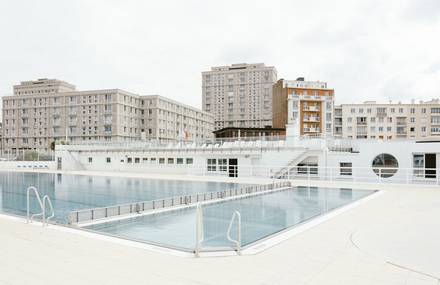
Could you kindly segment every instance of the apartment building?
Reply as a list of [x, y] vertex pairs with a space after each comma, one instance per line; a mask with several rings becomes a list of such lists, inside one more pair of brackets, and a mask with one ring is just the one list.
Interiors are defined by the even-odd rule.
[[295, 80], [288, 80], [280, 79], [273, 86], [273, 101], [272, 105], [273, 111], [273, 128], [282, 128], [289, 124], [296, 131], [297, 135], [333, 135], [333, 120], [334, 90], [328, 88], [326, 82], [314, 81], [307, 81], [302, 77]]
[[212, 67], [210, 71], [202, 72], [202, 105], [203, 110], [214, 115], [215, 126], [215, 130], [231, 127], [250, 128], [263, 128], [268, 126], [272, 126], [272, 86], [277, 78], [277, 70], [272, 66], [266, 66], [262, 63], [251, 64], [241, 63], [227, 66]]
[[118, 89], [83, 91], [77, 91], [74, 85], [55, 79], [39, 79], [35, 81], [25, 81], [15, 86], [13, 96], [6, 96], [2, 98], [3, 111], [2, 115], [3, 123], [2, 133], [3, 149], [13, 152], [24, 149], [49, 151], [52, 142], [59, 141], [77, 142], [90, 140], [109, 141], [120, 141], [138, 139], [155, 139], [163, 141], [184, 139], [189, 140], [208, 138], [213, 136], [213, 116], [200, 110], [157, 95], [150, 95], [142, 96]]
[[335, 107], [335, 135], [346, 138], [371, 139], [382, 139], [386, 140], [395, 139], [417, 139], [434, 136], [440, 136], [440, 99], [423, 102], [406, 104], [398, 103], [378, 103], [374, 101], [367, 101], [361, 104], [344, 104]]
[[214, 137], [213, 131], [214, 129], [214, 119], [213, 115], [195, 108], [164, 97], [157, 95], [145, 95], [140, 97], [141, 101], [140, 109], [141, 115], [141, 131], [144, 132], [147, 139], [155, 139], [163, 141], [186, 140], [201, 140]]

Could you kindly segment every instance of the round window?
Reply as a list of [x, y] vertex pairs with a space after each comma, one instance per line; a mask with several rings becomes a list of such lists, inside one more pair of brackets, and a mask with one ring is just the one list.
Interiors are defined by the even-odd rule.
[[398, 168], [398, 163], [397, 159], [393, 156], [389, 154], [384, 153], [376, 156], [372, 162], [372, 166], [374, 173], [378, 176], [385, 178], [391, 177], [397, 172]]

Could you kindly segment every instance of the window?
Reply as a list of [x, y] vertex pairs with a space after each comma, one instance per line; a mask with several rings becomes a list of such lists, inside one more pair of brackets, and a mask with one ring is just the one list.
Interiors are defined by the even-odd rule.
[[177, 158], [176, 163], [179, 164], [183, 164], [183, 158]]
[[159, 158], [159, 164], [165, 164], [165, 158]]
[[352, 163], [350, 162], [341, 162], [340, 165], [340, 175], [349, 176], [353, 175], [352, 174]]
[[145, 157], [142, 159], [143, 163], [147, 163], [148, 162], [148, 158], [146, 157]]
[[111, 158], [109, 157], [106, 158], [106, 163], [111, 163]]
[[132, 158], [130, 157], [127, 158], [127, 163], [132, 163]]
[[227, 159], [218, 159], [219, 172], [220, 171], [226, 172], [227, 170]]
[[150, 158], [150, 162], [153, 164], [154, 163], [156, 163], [156, 158]]
[[138, 157], [135, 158], [135, 163], [140, 163], [140, 158]]
[[168, 158], [167, 163], [170, 164], [174, 164], [174, 158]]
[[[425, 164], [424, 161], [424, 154], [414, 154], [413, 157], [413, 161], [414, 175], [417, 177], [423, 177], [424, 175], [424, 171], [423, 169]], [[415, 169], [417, 168], [423, 168], [421, 169]]]
[[389, 154], [384, 153], [377, 155], [374, 159], [372, 163], [373, 170], [376, 175], [383, 178], [388, 178], [393, 176], [397, 171], [398, 166], [398, 162], [396, 158]]
[[436, 125], [440, 124], [440, 116], [435, 116], [431, 117], [431, 122], [432, 124], [436, 124]]
[[93, 162], [93, 158], [92, 157], [88, 157], [88, 162], [91, 163]]
[[210, 171], [216, 171], [216, 159], [208, 159], [207, 162], [207, 170]]
[[193, 164], [193, 158], [186, 158], [186, 164]]

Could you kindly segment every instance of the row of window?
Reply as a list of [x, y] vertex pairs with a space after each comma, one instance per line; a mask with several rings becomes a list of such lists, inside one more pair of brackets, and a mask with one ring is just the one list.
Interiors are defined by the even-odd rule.
[[[384, 114], [387, 112], [387, 108], [379, 107], [381, 108], [376, 108], [376, 112], [379, 114]], [[440, 108], [436, 108], [430, 108], [431, 113], [440, 113]], [[357, 108], [357, 113], [364, 113], [364, 108], [359, 108], [358, 110]], [[397, 108], [398, 109], [398, 113], [404, 113], [405, 108]], [[351, 108], [349, 112], [353, 114], [356, 113], [356, 108]], [[427, 108], [422, 108], [420, 109], [422, 114], [425, 114], [427, 110]], [[394, 113], [396, 112], [396, 108], [390, 108], [389, 107], [390, 113]], [[413, 114], [416, 112], [416, 108], [410, 108], [410, 113]], [[372, 108], [367, 108], [366, 111], [368, 113], [372, 113]]]
[[[385, 129], [388, 133], [389, 132], [393, 131], [393, 127], [389, 126], [385, 128], [381, 126], [377, 127], [377, 128], [373, 126], [371, 127], [370, 128], [370, 132], [376, 132], [376, 130], [379, 132], [383, 132]], [[407, 128], [402, 126], [400, 128], [399, 126], [395, 128], [397, 133], [397, 134], [402, 133], [406, 133]], [[359, 125], [356, 129], [358, 133], [361, 132], [367, 132], [367, 127], [359, 127]], [[431, 127], [431, 132], [436, 133], [440, 132], [440, 127]], [[423, 125], [420, 129], [421, 132], [425, 132], [427, 131], [427, 127]], [[350, 125], [347, 129], [348, 132], [352, 132], [354, 129]], [[409, 130], [411, 132], [415, 132], [415, 127], [410, 127]]]
[[[126, 162], [127, 163], [135, 163], [137, 164], [143, 162], [141, 163], [160, 164], [169, 164], [167, 165], [176, 164], [180, 165], [187, 164], [193, 164], [193, 158], [165, 158], [159, 157], [161, 158], [151, 157], [152, 158], [144, 157], [127, 157]], [[109, 163], [113, 162], [111, 157], [106, 157], [105, 161], [107, 162], [105, 163]], [[88, 157], [88, 161], [89, 163], [93, 163], [93, 157]], [[124, 158], [119, 162], [125, 162]]]
[[223, 158], [219, 158], [221, 159], [207, 159], [207, 171], [212, 172], [220, 171], [221, 172], [226, 172], [228, 167], [228, 160]]

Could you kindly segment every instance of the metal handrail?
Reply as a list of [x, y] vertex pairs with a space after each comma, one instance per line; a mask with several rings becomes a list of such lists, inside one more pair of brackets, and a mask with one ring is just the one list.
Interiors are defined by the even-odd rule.
[[[160, 209], [182, 205], [189, 205], [203, 202], [231, 197], [239, 196], [251, 193], [263, 193], [266, 191], [278, 188], [290, 187], [292, 182], [286, 181], [281, 182], [261, 185], [253, 185], [241, 188], [224, 190], [216, 192], [208, 192], [182, 195], [155, 200], [141, 201], [132, 203], [128, 203], [103, 207], [73, 211], [69, 213], [68, 217], [69, 225], [86, 221], [90, 221], [128, 214], [139, 213], [151, 210]], [[87, 216], [84, 218], [80, 217], [83, 215]]]
[[[46, 194], [43, 198], [43, 226], [46, 225], [48, 225], [50, 219], [54, 217], [55, 215], [53, 205], [52, 205], [50, 197], [47, 195]], [[45, 214], [46, 204], [46, 200], [49, 206], [51, 211], [51, 215], [50, 216], [46, 218]]]
[[[241, 255], [241, 215], [239, 211], [235, 211], [232, 216], [231, 220], [228, 227], [227, 234], [227, 239], [232, 242], [236, 244], [236, 250], [237, 254]], [[235, 219], [237, 219], [237, 240], [232, 239], [231, 235], [232, 226]]]
[[[41, 199], [38, 191], [36, 187], [32, 186], [31, 186], [27, 188], [27, 216], [26, 223], [31, 223], [34, 217], [39, 216], [45, 216], [45, 212], [42, 200]], [[31, 190], [35, 195], [42, 211], [41, 213], [34, 214], [30, 215], [30, 194]]]
[[196, 237], [195, 256], [198, 257], [199, 257], [200, 252], [202, 245], [203, 240], [204, 242], [204, 236], [203, 217], [203, 211], [201, 203], [199, 203], [197, 204], [196, 213]]

